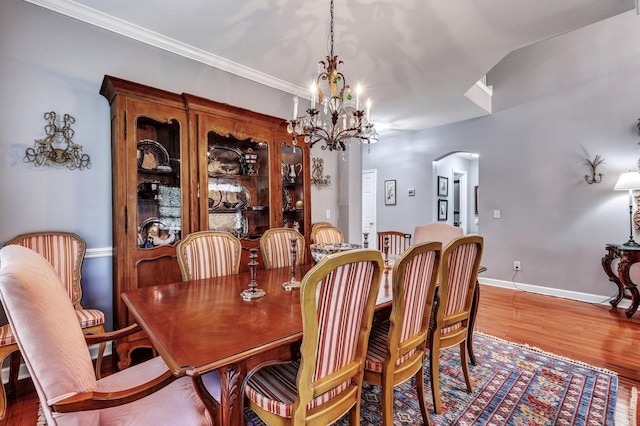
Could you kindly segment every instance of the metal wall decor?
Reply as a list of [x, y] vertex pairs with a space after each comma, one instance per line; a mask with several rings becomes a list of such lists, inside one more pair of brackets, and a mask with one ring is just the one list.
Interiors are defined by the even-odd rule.
[[331, 179], [330, 175], [324, 175], [323, 167], [324, 165], [324, 160], [321, 158], [312, 158], [312, 169], [311, 184], [321, 188], [327, 187], [330, 185]]
[[603, 174], [601, 173], [597, 173], [597, 168], [600, 164], [604, 163], [604, 159], [597, 154], [593, 160], [587, 158], [585, 164], [591, 168], [591, 176], [585, 174], [585, 179], [588, 184], [599, 183], [601, 182]]
[[72, 139], [74, 135], [74, 131], [70, 126], [75, 123], [75, 118], [66, 113], [61, 120], [57, 120], [57, 116], [55, 112], [51, 111], [44, 114], [44, 118], [49, 122], [44, 129], [47, 136], [43, 139], [36, 139], [33, 147], [26, 150], [23, 161], [26, 163], [33, 163], [37, 166], [49, 165], [58, 166], [65, 166], [70, 169], [82, 169], [91, 167], [90, 159], [88, 155], [82, 152], [82, 146], [73, 143]]

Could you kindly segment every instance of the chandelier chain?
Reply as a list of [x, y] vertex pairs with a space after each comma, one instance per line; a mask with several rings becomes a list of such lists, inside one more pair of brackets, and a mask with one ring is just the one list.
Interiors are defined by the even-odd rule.
[[330, 9], [330, 57], [333, 58], [334, 56], [334, 0], [331, 0]]

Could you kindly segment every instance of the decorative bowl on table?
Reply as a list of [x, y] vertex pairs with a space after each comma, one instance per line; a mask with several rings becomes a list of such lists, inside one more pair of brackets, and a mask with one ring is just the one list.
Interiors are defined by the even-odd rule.
[[349, 250], [362, 248], [362, 246], [358, 244], [338, 243], [340, 244], [311, 244], [310, 249], [312, 256], [313, 260], [317, 263], [321, 261], [326, 255], [340, 252]]

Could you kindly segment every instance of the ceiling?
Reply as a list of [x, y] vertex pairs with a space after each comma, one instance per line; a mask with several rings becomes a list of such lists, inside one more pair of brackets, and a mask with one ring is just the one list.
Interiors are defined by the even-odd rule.
[[[486, 115], [488, 110], [467, 99], [465, 93], [510, 52], [634, 9], [633, 0], [335, 0], [335, 52], [344, 62], [344, 73], [348, 84], [364, 83], [367, 97], [373, 100], [372, 118], [380, 132], [413, 131]], [[329, 0], [226, 0], [109, 0], [24, 0], [52, 10], [291, 93], [304, 94], [317, 73], [317, 63], [329, 53]]]

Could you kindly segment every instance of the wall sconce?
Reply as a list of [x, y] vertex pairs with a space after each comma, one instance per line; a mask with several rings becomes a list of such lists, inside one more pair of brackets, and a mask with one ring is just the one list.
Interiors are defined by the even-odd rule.
[[603, 174], [601, 173], [597, 173], [597, 168], [600, 164], [604, 163], [604, 159], [599, 156], [601, 155], [596, 155], [593, 161], [592, 161], [587, 158], [585, 164], [591, 167], [591, 176], [585, 174], [585, 179], [588, 184], [599, 183], [601, 182]]
[[324, 160], [321, 158], [312, 158], [312, 169], [311, 184], [321, 188], [329, 186], [331, 177], [328, 175], [323, 175], [323, 168]]
[[44, 129], [47, 136], [43, 139], [36, 139], [33, 147], [26, 150], [23, 161], [26, 163], [33, 163], [37, 166], [49, 165], [60, 166], [65, 166], [70, 169], [82, 169], [91, 167], [89, 155], [82, 153], [82, 146], [72, 142], [74, 131], [70, 126], [76, 122], [74, 118], [68, 114], [64, 114], [62, 121], [57, 121], [57, 116], [55, 112], [51, 111], [44, 114], [44, 118], [49, 122]]

